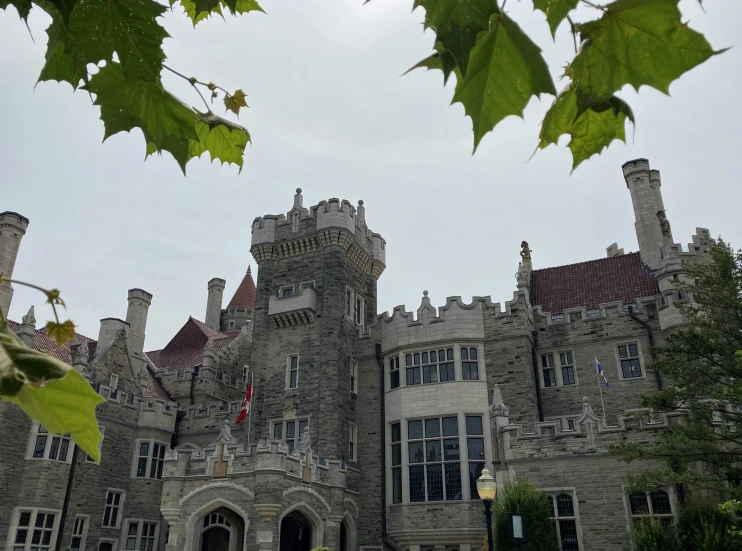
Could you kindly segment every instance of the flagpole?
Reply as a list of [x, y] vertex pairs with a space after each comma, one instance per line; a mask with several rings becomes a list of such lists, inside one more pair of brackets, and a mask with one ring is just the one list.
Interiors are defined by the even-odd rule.
[[598, 379], [598, 383], [601, 402], [602, 411], [603, 413], [604, 427], [607, 426], [605, 410], [604, 401], [602, 392], [601, 377], [600, 371], [598, 369], [599, 362], [595, 357], [596, 365], [596, 372]]
[[252, 395], [249, 404], [248, 420], [247, 429], [247, 449], [249, 449], [250, 439], [251, 416], [252, 412], [252, 400], [255, 394], [254, 384], [253, 383], [254, 379], [254, 375], [250, 369], [251, 381], [250, 380], [251, 393]]

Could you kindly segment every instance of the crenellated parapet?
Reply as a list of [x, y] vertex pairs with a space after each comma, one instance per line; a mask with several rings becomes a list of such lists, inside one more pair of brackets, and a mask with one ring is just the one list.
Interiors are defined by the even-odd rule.
[[594, 308], [587, 308], [583, 306], [564, 309], [562, 313], [556, 314], [543, 310], [540, 305], [535, 306], [533, 311], [537, 323], [549, 326], [559, 326], [571, 323], [618, 319], [624, 316], [629, 316], [629, 307], [636, 314], [647, 314], [649, 310], [658, 309], [658, 296], [649, 296], [637, 298], [633, 303], [626, 303], [618, 301], [603, 303]]
[[371, 231], [365, 222], [365, 208], [362, 200], [355, 208], [349, 201], [333, 198], [319, 203], [307, 209], [303, 208], [303, 198], [298, 188], [294, 201], [294, 207], [285, 215], [266, 215], [255, 219], [252, 225], [251, 253], [258, 263], [275, 258], [289, 258], [303, 255], [332, 246], [341, 247], [360, 268], [378, 279], [385, 267], [386, 242], [380, 235]]

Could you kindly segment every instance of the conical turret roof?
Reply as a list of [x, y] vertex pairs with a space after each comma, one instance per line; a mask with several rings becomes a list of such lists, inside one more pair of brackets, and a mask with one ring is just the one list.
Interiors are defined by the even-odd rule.
[[256, 299], [256, 286], [252, 277], [250, 265], [248, 267], [247, 272], [229, 303], [228, 308], [233, 307], [237, 307], [241, 309], [250, 308], [254, 308]]

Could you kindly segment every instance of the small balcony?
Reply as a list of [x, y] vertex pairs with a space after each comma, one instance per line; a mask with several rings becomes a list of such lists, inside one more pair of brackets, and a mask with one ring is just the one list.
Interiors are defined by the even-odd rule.
[[315, 289], [310, 286], [305, 287], [301, 287], [298, 292], [287, 296], [284, 292], [280, 294], [284, 296], [270, 296], [268, 313], [278, 328], [309, 324], [314, 322], [316, 318], [317, 306], [317, 295]]

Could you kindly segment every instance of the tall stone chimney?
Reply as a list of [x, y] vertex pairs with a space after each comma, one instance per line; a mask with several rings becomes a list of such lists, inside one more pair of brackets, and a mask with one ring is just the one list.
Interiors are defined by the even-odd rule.
[[639, 246], [642, 262], [653, 270], [660, 269], [662, 258], [662, 247], [666, 238], [672, 243], [672, 236], [667, 222], [664, 236], [660, 215], [664, 216], [665, 210], [661, 192], [661, 182], [659, 170], [650, 170], [649, 160], [645, 159], [638, 159], [627, 162], [622, 166], [624, 178], [631, 195], [635, 218], [635, 229]]
[[127, 342], [128, 340], [129, 325], [126, 321], [116, 318], [105, 318], [100, 320], [100, 326], [98, 338], [98, 342], [96, 352], [96, 357], [98, 357], [107, 349], [108, 345], [115, 341], [120, 331], [123, 331], [127, 336]]
[[139, 288], [135, 288], [128, 291], [128, 306], [126, 320], [130, 327], [128, 335], [128, 342], [131, 353], [142, 352], [144, 347], [147, 318], [153, 295]]
[[208, 291], [207, 306], [205, 318], [205, 324], [218, 331], [220, 330], [222, 305], [223, 299], [223, 294], [226, 284], [225, 280], [218, 278], [214, 278], [208, 282]]
[[[27, 230], [29, 223], [29, 219], [15, 212], [4, 211], [0, 215], [0, 275], [7, 279], [12, 277], [14, 268], [19, 250], [21, 241]], [[10, 283], [3, 283], [0, 287], [0, 310], [7, 317], [13, 294], [13, 289]]]

